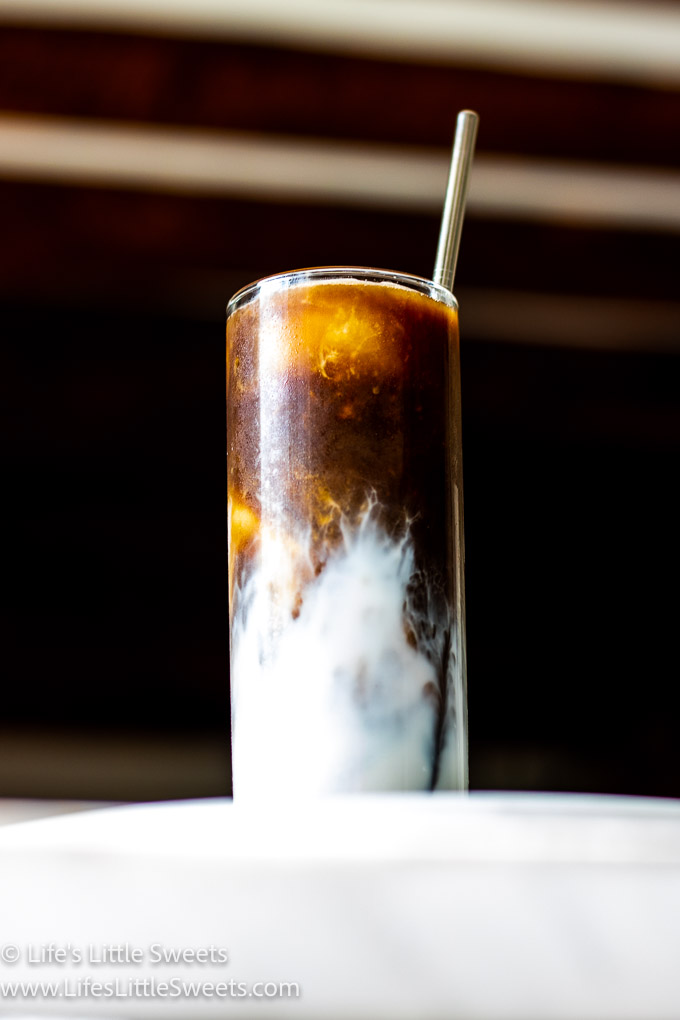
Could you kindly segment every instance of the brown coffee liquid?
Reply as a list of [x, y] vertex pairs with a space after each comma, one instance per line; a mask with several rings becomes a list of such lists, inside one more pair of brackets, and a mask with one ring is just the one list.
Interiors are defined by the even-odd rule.
[[[272, 643], [304, 610], [306, 597], [329, 564], [368, 523], [383, 542], [408, 542], [414, 562], [404, 597], [403, 627], [408, 643], [432, 663], [435, 678], [423, 684], [422, 697], [438, 702], [436, 729], [441, 729], [447, 698], [450, 608], [454, 597], [451, 564], [452, 500], [451, 471], [455, 478], [460, 466], [451, 464], [459, 413], [457, 380], [458, 334], [456, 310], [403, 287], [384, 284], [350, 282], [317, 282], [290, 286], [260, 300], [258, 295], [230, 315], [227, 330], [229, 540], [232, 619], [248, 612], [244, 596], [252, 571], [264, 570], [275, 609], [271, 617]], [[361, 698], [361, 676], [351, 680]], [[437, 770], [433, 760], [430, 786]]]
[[237, 311], [229, 321], [227, 375], [228, 383], [229, 493], [234, 505], [234, 552], [238, 556], [257, 533], [262, 513], [260, 494], [262, 464], [260, 442], [262, 394], [275, 389], [274, 408], [284, 419], [277, 431], [277, 455], [285, 462], [279, 499], [294, 532], [302, 519], [314, 522], [313, 545], [316, 562], [323, 562], [325, 545], [337, 538], [340, 516], [354, 522], [373, 495], [384, 528], [394, 534], [410, 520], [422, 554], [429, 560], [446, 555], [441, 543], [446, 529], [447, 423], [451, 404], [449, 362], [452, 345], [457, 345], [457, 318], [455, 310], [404, 289], [387, 285], [340, 283], [293, 286], [269, 299], [264, 316], [256, 299]]

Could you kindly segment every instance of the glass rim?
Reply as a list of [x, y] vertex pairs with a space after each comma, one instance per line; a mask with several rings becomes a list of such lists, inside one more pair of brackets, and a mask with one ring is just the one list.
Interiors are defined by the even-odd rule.
[[430, 279], [413, 274], [370, 267], [340, 265], [303, 268], [270, 275], [257, 279], [238, 290], [229, 300], [226, 310], [227, 318], [254, 297], [256, 293], [266, 288], [277, 290], [298, 285], [309, 280], [320, 280], [326, 282], [355, 279], [359, 282], [378, 283], [389, 283], [422, 294], [458, 311], [458, 302], [452, 292]]

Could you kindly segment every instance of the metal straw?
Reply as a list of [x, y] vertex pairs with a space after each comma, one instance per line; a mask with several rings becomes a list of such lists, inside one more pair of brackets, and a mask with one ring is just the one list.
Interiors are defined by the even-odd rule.
[[451, 162], [433, 277], [433, 281], [452, 292], [462, 230], [471, 164], [474, 153], [479, 117], [474, 111], [463, 110], [458, 115]]

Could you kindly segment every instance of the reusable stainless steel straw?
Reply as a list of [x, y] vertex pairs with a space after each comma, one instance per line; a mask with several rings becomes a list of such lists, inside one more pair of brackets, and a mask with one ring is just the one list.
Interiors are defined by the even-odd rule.
[[471, 164], [473, 158], [479, 118], [475, 111], [463, 110], [458, 114], [448, 181], [433, 277], [433, 281], [452, 292], [462, 230]]

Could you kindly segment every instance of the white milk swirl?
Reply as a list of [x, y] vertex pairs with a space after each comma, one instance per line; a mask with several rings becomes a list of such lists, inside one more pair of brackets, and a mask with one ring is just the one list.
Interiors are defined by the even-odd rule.
[[[390, 538], [375, 520], [372, 504], [352, 530], [343, 522], [341, 543], [331, 551], [318, 577], [313, 575], [307, 543], [262, 530], [260, 547], [241, 589], [235, 590], [231, 656], [232, 684], [232, 752], [236, 798], [289, 796], [358, 791], [452, 789], [463, 788], [466, 756], [458, 718], [462, 701], [451, 616], [444, 598], [434, 599], [427, 578], [417, 571], [409, 529], [401, 538]], [[439, 674], [446, 674], [442, 695]]]

